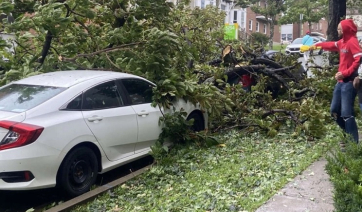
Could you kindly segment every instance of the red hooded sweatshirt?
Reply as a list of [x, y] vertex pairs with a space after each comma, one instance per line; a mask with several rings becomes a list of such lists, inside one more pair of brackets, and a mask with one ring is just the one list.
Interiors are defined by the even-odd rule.
[[[362, 55], [362, 51], [360, 47], [356, 36], [357, 28], [355, 24], [352, 19], [341, 20], [341, 24], [343, 35], [342, 39], [335, 41], [319, 43], [314, 45], [321, 47], [326, 50], [331, 51], [339, 51], [340, 54], [339, 59], [339, 66], [338, 71], [341, 72], [344, 78], [351, 76], [353, 72], [357, 70], [360, 63], [360, 58]], [[339, 80], [342, 81], [344, 80]]]

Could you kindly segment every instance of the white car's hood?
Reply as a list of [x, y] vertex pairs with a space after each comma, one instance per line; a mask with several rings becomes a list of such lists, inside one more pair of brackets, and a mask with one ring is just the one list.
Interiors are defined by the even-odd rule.
[[291, 44], [286, 47], [288, 48], [299, 48], [303, 45], [301, 44]]
[[17, 113], [13, 112], [3, 111], [0, 110], [0, 121], [3, 120], [7, 120], [11, 121], [20, 122], [24, 121], [25, 117], [25, 112]]

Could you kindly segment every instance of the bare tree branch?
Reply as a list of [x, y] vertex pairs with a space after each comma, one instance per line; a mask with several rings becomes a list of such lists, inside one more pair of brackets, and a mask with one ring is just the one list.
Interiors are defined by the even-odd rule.
[[274, 109], [269, 111], [268, 111], [262, 115], [262, 118], [265, 118], [270, 115], [277, 113], [284, 113], [286, 115], [290, 116], [293, 121], [298, 124], [300, 124], [303, 122], [297, 118], [294, 114], [293, 111], [290, 111], [282, 109]]
[[86, 18], [86, 16], [78, 13], [71, 9], [68, 4], [64, 4], [64, 5], [67, 9], [68, 10], [67, 15], [70, 13], [72, 13], [79, 16]]
[[126, 73], [127, 72], [123, 70], [114, 63], [113, 62], [109, 57], [107, 53], [105, 54], [107, 58], [107, 59], [110, 63], [110, 64], [119, 70]]
[[91, 33], [88, 27], [86, 26], [85, 25], [85, 24], [80, 21], [79, 22], [79, 18], [78, 20], [75, 16], [74, 18], [75, 22], [76, 22], [82, 26], [88, 33], [91, 37]]
[[45, 40], [41, 54], [41, 58], [39, 58], [38, 62], [40, 63], [40, 67], [44, 62], [46, 57], [49, 51], [53, 37], [53, 36], [50, 30], [47, 31], [49, 32], [47, 32]]
[[130, 49], [128, 47], [136, 46], [142, 44], [146, 43], [144, 42], [138, 42], [134, 43], [126, 44], [110, 48], [103, 49], [92, 53], [86, 54], [79, 54], [72, 58], [68, 58], [60, 56], [59, 55], [59, 60], [62, 61], [70, 61], [70, 62], [74, 61], [78, 58], [85, 57], [89, 57], [97, 55], [101, 53], [113, 52], [126, 49]]

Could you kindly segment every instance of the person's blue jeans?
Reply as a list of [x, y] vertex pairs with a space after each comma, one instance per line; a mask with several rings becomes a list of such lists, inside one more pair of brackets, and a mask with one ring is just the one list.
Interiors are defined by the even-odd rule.
[[357, 125], [355, 120], [354, 109], [354, 104], [357, 93], [353, 86], [353, 82], [337, 82], [334, 89], [333, 94], [331, 105], [331, 113], [332, 117], [336, 120], [337, 124], [342, 128], [347, 135], [350, 135], [353, 140], [358, 144], [358, 130]]

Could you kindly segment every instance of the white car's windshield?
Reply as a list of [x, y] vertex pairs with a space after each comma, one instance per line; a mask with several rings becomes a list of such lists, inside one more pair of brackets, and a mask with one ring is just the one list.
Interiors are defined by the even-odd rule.
[[11, 84], [0, 89], [0, 111], [18, 112], [22, 112], [30, 109], [38, 105], [55, 96], [67, 88], [54, 87], [48, 86], [30, 85], [16, 84]]
[[302, 38], [298, 38], [296, 39], [291, 43], [294, 44], [302, 44]]

